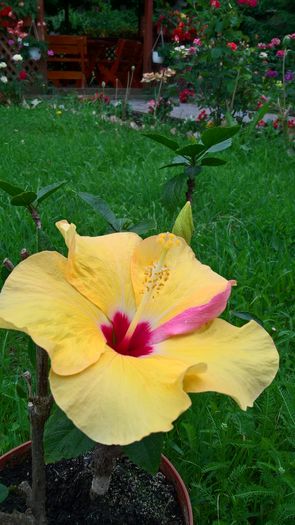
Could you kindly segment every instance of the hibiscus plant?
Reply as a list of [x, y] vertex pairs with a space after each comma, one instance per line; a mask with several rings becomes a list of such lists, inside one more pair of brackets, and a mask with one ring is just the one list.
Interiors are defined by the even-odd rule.
[[194, 136], [192, 141], [182, 147], [177, 141], [157, 133], [147, 133], [145, 136], [163, 145], [173, 151], [175, 155], [171, 163], [164, 165], [159, 169], [172, 168], [181, 169], [181, 172], [170, 179], [164, 184], [163, 191], [163, 200], [169, 205], [174, 204], [175, 199], [179, 200], [183, 193], [186, 185], [185, 201], [192, 202], [196, 183], [196, 176], [202, 171], [203, 167], [224, 165], [226, 160], [211, 155], [224, 151], [232, 145], [232, 137], [240, 130], [239, 126], [232, 126], [230, 127], [215, 127], [207, 129], [201, 134], [199, 142]]
[[[64, 239], [68, 250], [66, 257], [44, 246], [46, 239], [37, 205], [60, 187], [62, 182], [37, 192], [27, 192], [1, 181], [0, 187], [12, 196], [12, 204], [25, 206], [32, 216], [43, 250], [27, 257], [13, 269], [12, 263], [6, 265], [11, 271], [0, 293], [0, 328], [7, 330], [19, 330], [29, 335], [36, 346], [36, 381], [32, 381], [31, 373], [24, 374], [29, 392], [28, 408], [31, 424], [32, 452], [32, 486], [24, 486], [34, 517], [30, 523], [46, 524], [45, 501], [45, 462], [68, 458], [93, 449], [93, 478], [91, 488], [92, 499], [107, 491], [114, 460], [120, 454], [126, 454], [141, 466], [155, 472], [158, 468], [164, 433], [173, 428], [173, 423], [191, 404], [190, 393], [213, 391], [231, 396], [244, 411], [273, 380], [278, 368], [278, 355], [271, 337], [260, 325], [252, 321], [239, 328], [217, 317], [225, 310], [235, 280], [222, 277], [198, 261], [189, 245], [192, 229], [192, 219], [190, 202], [182, 210], [171, 233], [161, 233], [143, 239], [133, 232], [118, 232], [96, 237], [79, 236], [75, 225], [61, 219], [56, 225]], [[5, 513], [0, 514], [0, 520], [5, 521]]]

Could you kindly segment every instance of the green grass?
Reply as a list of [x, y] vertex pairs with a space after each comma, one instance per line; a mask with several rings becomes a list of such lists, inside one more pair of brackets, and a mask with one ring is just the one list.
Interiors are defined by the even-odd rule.
[[[197, 525], [277, 525], [295, 522], [295, 379], [292, 343], [294, 348], [294, 291], [295, 287], [294, 266], [294, 161], [287, 157], [280, 138], [252, 136], [247, 143], [249, 150], [240, 148], [238, 138], [233, 148], [224, 154], [229, 161], [224, 167], [204, 170], [199, 177], [194, 205], [194, 217], [196, 228], [193, 245], [199, 259], [227, 278], [235, 278], [238, 282], [224, 317], [234, 324], [243, 324], [232, 312], [249, 312], [259, 318], [274, 338], [281, 356], [281, 367], [278, 376], [250, 410], [242, 413], [232, 400], [216, 394], [194, 395], [192, 409], [182, 416], [166, 442], [166, 453], [174, 462], [189, 487]], [[32, 189], [60, 180], [68, 180], [67, 186], [42, 205], [43, 221], [55, 247], [64, 252], [63, 243], [53, 223], [62, 218], [76, 223], [80, 234], [99, 234], [105, 231], [106, 223], [76, 196], [76, 191], [85, 191], [99, 195], [107, 200], [117, 215], [130, 217], [134, 222], [155, 218], [158, 231], [169, 231], [177, 213], [177, 208], [167, 212], [161, 202], [161, 185], [169, 174], [157, 168], [172, 158], [168, 151], [146, 139], [138, 131], [105, 122], [101, 123], [88, 107], [72, 108], [58, 116], [53, 108], [41, 106], [32, 111], [16, 108], [0, 108], [1, 177]], [[28, 439], [29, 434], [22, 372], [31, 366], [27, 354], [24, 335], [8, 333], [1, 341], [0, 393], [1, 405], [0, 453]], [[0, 258], [9, 256], [16, 264], [21, 247], [35, 251], [35, 237], [30, 219], [22, 209], [9, 207], [7, 196], [0, 194]]]

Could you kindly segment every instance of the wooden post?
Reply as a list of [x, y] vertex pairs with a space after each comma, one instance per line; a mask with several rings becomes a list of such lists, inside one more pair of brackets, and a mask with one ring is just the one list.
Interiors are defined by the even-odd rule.
[[151, 58], [153, 42], [153, 0], [145, 0], [144, 24], [144, 39], [143, 62], [143, 72], [151, 72]]
[[45, 17], [44, 4], [44, 0], [37, 0], [37, 29], [40, 40], [45, 40]]
[[[45, 15], [44, 0], [36, 0], [37, 4], [37, 14], [36, 23], [38, 36], [40, 40], [45, 41], [46, 30], [45, 21]], [[39, 63], [39, 71], [42, 75], [44, 79], [45, 82], [47, 82], [47, 62], [46, 58], [42, 58], [42, 59]]]

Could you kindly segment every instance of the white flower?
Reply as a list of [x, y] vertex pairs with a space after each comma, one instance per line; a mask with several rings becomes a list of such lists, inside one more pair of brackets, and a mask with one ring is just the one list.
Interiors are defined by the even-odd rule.
[[8, 65], [4, 62], [0, 62], [0, 69], [6, 68], [7, 66]]
[[3, 76], [0, 77], [0, 81], [3, 83], [7, 83], [8, 82], [8, 78], [7, 77], [3, 75]]
[[16, 62], [19, 62], [23, 60], [23, 58], [20, 54], [16, 54], [12, 56], [12, 60]]
[[260, 58], [264, 59], [268, 57], [268, 54], [265, 52], [261, 52], [259, 55]]

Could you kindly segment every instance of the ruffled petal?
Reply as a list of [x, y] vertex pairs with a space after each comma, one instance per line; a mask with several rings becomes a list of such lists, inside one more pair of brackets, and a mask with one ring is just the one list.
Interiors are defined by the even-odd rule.
[[67, 261], [63, 256], [55, 252], [42, 252], [29, 257], [18, 265], [7, 279], [0, 295], [0, 327], [20, 330], [30, 335], [34, 342], [46, 350], [50, 356], [53, 369], [60, 374], [73, 374], [79, 372], [97, 361], [106, 348], [105, 338], [98, 327], [107, 320], [100, 310], [86, 299], [69, 284], [65, 277], [65, 272]]
[[167, 359], [159, 356], [142, 358], [135, 358], [118, 354], [109, 348], [97, 363], [80, 373], [73, 376], [62, 377], [51, 371], [50, 378], [51, 389], [56, 402], [78, 428], [93, 440], [103, 444], [110, 445], [114, 444], [125, 445], [141, 439], [151, 433], [169, 431], [172, 427], [172, 422], [191, 405], [189, 397], [183, 390], [183, 376], [188, 367], [177, 360]]
[[[231, 283], [211, 270], [208, 266], [201, 264], [196, 258], [194, 253], [184, 240], [171, 234], [161, 234], [146, 239], [135, 247], [134, 255], [132, 260], [131, 271], [137, 306], [142, 303], [140, 315], [141, 319], [150, 321], [154, 329], [183, 312], [193, 308], [206, 305], [216, 296], [222, 297], [220, 294], [226, 293]], [[223, 297], [218, 308], [219, 314], [225, 308], [226, 302]], [[210, 320], [216, 316], [215, 310]], [[193, 322], [190, 329], [194, 329]]]
[[189, 333], [195, 331], [208, 322], [217, 317], [222, 313], [226, 306], [231, 290], [232, 283], [229, 282], [226, 289], [222, 292], [216, 295], [207, 303], [203, 305], [189, 308], [158, 327], [151, 333], [151, 343], [157, 343], [173, 336]]
[[186, 391], [191, 393], [213, 391], [231, 396], [243, 409], [252, 406], [254, 401], [260, 394], [272, 381], [277, 373], [279, 361], [278, 353], [270, 336], [261, 326], [252, 321], [240, 328], [233, 326], [222, 319], [217, 319], [195, 333], [185, 336], [172, 338], [157, 345], [157, 353], [175, 359], [180, 359], [190, 366], [200, 362], [204, 363], [206, 367], [202, 373], [190, 369], [184, 378], [184, 387]]
[[137, 234], [125, 232], [96, 237], [79, 236], [76, 232], [75, 224], [70, 224], [66, 221], [60, 221], [56, 225], [64, 237], [69, 250], [68, 257], [67, 278], [72, 285], [81, 293], [100, 308], [110, 319], [116, 311], [122, 311], [132, 316], [135, 308], [134, 294], [131, 280], [130, 269], [131, 258], [135, 248], [143, 241]]

